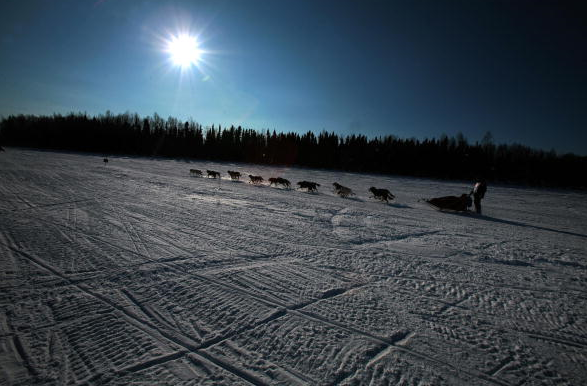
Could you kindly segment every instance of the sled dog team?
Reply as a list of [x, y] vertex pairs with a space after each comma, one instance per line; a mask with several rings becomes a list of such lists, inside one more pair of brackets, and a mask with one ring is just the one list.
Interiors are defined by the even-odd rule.
[[[484, 179], [478, 179], [470, 193], [459, 196], [447, 196], [423, 200], [437, 210], [446, 211], [467, 212], [474, 202], [476, 212], [481, 215], [481, 199], [483, 199], [487, 189], [486, 183]], [[374, 198], [387, 202], [396, 198], [389, 190], [372, 187], [368, 189], [372, 194]], [[355, 194], [351, 189], [336, 182], [332, 184], [334, 188], [334, 192], [341, 197], [346, 198]], [[306, 180], [297, 182], [298, 187], [309, 192], [316, 192], [320, 184]], [[289, 189], [291, 185], [290, 181], [281, 177], [272, 177], [268, 179], [270, 186], [281, 186]], [[263, 183], [264, 179], [262, 176], [249, 175], [250, 183], [257, 185]], [[206, 170], [207, 178], [221, 178], [221, 173], [216, 171]], [[240, 172], [232, 171], [228, 171], [231, 180], [239, 180], [242, 175]], [[190, 175], [203, 177], [203, 171], [196, 169], [190, 169]], [[471, 196], [474, 197], [472, 201]]]
[[[481, 202], [487, 190], [487, 185], [484, 179], [479, 178], [470, 193], [459, 196], [447, 196], [423, 200], [428, 204], [434, 208], [442, 211], [467, 212], [474, 202], [476, 213], [481, 214]], [[368, 191], [372, 193], [373, 198], [388, 202], [396, 197], [389, 190], [375, 187], [371, 187]], [[356, 194], [350, 189], [334, 181], [333, 185], [335, 193], [341, 197], [347, 198]], [[291, 187], [290, 181], [281, 177], [272, 177], [268, 179], [270, 186], [282, 186], [288, 189]], [[303, 181], [297, 183], [298, 187], [309, 192], [316, 192], [320, 184], [310, 181]], [[248, 182], [257, 185], [262, 184], [265, 179], [261, 176], [248, 175], [250, 181]], [[206, 174], [207, 178], [221, 178], [221, 172], [210, 170], [206, 170]], [[228, 174], [233, 181], [239, 180], [242, 175], [239, 171], [229, 171]], [[189, 171], [191, 176], [203, 177], [203, 172], [198, 169], [190, 169]], [[108, 164], [108, 159], [104, 157], [103, 162]]]
[[[373, 194], [374, 198], [387, 202], [394, 199], [395, 197], [389, 190], [372, 187], [368, 190]], [[355, 194], [351, 189], [336, 182], [333, 185], [335, 193], [341, 197], [346, 198]], [[291, 182], [285, 178], [279, 177], [272, 177], [268, 179], [270, 186], [281, 186], [285, 188], [291, 188]], [[310, 192], [316, 192], [320, 184], [310, 181], [304, 181], [306, 180], [297, 182], [298, 188]], [[256, 185], [261, 184], [265, 179], [261, 176], [249, 175], [249, 183]], [[207, 178], [212, 178], [216, 179], [221, 177], [221, 173], [213, 170], [206, 170], [206, 174]], [[228, 171], [228, 174], [232, 180], [239, 180], [242, 175], [240, 172], [232, 171]], [[190, 175], [199, 177], [203, 177], [204, 173], [198, 169], [190, 169]]]

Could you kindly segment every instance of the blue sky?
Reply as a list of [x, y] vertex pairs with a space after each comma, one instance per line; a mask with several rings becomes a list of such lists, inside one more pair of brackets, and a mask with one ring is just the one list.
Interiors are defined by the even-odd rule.
[[[580, 1], [287, 1], [132, 1], [128, 0], [74, 1], [29, 0], [0, 2], [0, 114], [46, 114], [84, 111], [90, 114], [125, 111], [193, 119], [203, 124], [241, 125], [249, 128], [299, 132], [328, 130], [344, 134], [387, 135], [422, 138], [462, 132], [471, 142], [481, 139], [486, 130], [492, 132], [496, 142], [517, 142], [534, 147], [587, 155], [587, 111], [586, 8]], [[187, 30], [197, 35], [204, 53], [199, 68], [182, 69], [171, 64], [164, 42], [173, 34]]]

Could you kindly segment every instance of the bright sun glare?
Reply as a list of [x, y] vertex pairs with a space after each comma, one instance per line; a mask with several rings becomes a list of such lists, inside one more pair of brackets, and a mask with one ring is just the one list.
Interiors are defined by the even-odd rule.
[[177, 36], [173, 36], [169, 42], [167, 49], [171, 56], [171, 58], [174, 64], [183, 68], [188, 68], [193, 65], [196, 65], [200, 59], [201, 54], [196, 37], [185, 34]]

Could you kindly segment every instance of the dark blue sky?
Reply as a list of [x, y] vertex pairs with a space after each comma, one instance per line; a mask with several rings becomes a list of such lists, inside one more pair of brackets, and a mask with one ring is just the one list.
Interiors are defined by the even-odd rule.
[[[462, 132], [472, 143], [491, 130], [496, 142], [518, 142], [534, 147], [587, 155], [587, 13], [583, 1], [301, 1], [139, 1], [121, 0], [81, 1], [1, 1], [0, 6], [0, 116], [19, 113], [44, 114], [84, 111], [90, 114], [125, 111], [193, 119], [203, 124], [239, 124], [249, 128], [299, 132], [327, 130], [335, 132], [422, 138]], [[188, 29], [197, 36], [205, 53], [199, 66], [186, 71], [172, 65], [163, 41], [179, 31]]]

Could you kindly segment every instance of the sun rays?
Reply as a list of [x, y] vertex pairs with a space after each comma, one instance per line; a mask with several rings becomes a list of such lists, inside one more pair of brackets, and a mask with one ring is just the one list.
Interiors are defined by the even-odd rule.
[[188, 34], [181, 34], [171, 37], [168, 41], [166, 50], [169, 54], [173, 64], [182, 68], [183, 69], [187, 69], [194, 65], [197, 66], [203, 53], [199, 46], [198, 41], [196, 37]]

